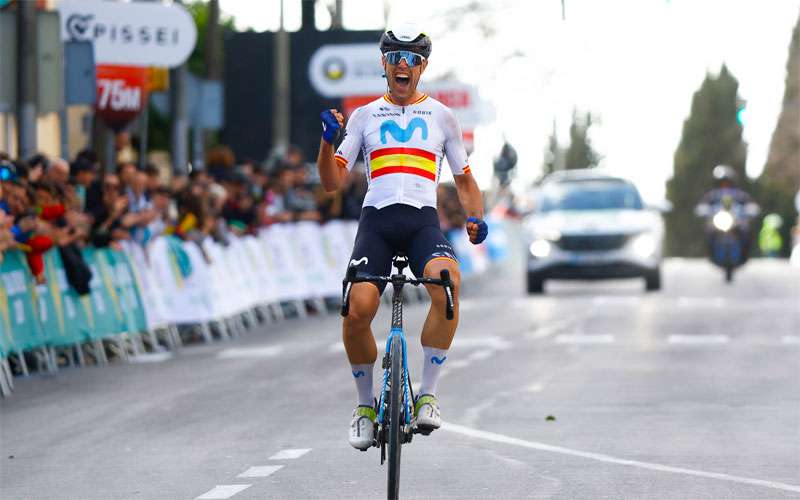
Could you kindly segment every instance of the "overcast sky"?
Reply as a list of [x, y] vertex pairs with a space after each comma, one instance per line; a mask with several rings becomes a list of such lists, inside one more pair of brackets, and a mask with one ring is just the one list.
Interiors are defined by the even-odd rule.
[[[546, 144], [555, 119], [562, 144], [566, 142], [573, 108], [595, 113], [602, 121], [592, 129], [592, 138], [608, 169], [634, 179], [648, 200], [663, 198], [665, 180], [671, 175], [673, 155], [694, 94], [708, 71], [716, 73], [724, 61], [740, 83], [739, 95], [747, 101], [744, 135], [749, 147], [747, 170], [752, 177], [762, 171], [782, 100], [791, 30], [800, 13], [800, 0], [566, 0], [566, 20], [562, 20], [561, 0], [500, 0], [483, 2], [481, 14], [447, 15], [454, 8], [471, 2], [460, 0], [344, 0], [344, 24], [349, 29], [383, 29], [386, 4], [389, 8], [389, 25], [410, 20], [432, 35], [434, 48], [424, 80], [451, 73], [479, 88], [482, 97], [495, 108], [495, 120], [476, 130], [476, 150], [471, 162], [481, 184], [486, 185], [491, 177], [491, 162], [505, 136], [519, 150], [519, 179], [526, 182], [538, 176]], [[260, 31], [277, 29], [280, 0], [221, 0], [222, 11], [236, 17], [237, 27]], [[286, 29], [295, 30], [300, 26], [300, 0], [285, 0]], [[318, 27], [325, 28], [330, 21], [321, 0], [317, 6]]]

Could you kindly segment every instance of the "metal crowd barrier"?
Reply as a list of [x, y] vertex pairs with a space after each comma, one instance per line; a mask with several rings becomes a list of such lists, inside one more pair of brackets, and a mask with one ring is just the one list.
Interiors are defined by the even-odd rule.
[[[229, 339], [260, 323], [282, 321], [289, 310], [305, 318], [307, 304], [317, 311], [326, 311], [330, 301], [340, 298], [342, 273], [347, 267], [357, 227], [356, 222], [334, 221], [321, 225], [312, 222], [272, 225], [256, 235], [232, 239], [226, 247], [209, 240], [200, 245], [168, 236], [156, 238], [144, 248], [130, 243], [121, 250], [85, 248], [82, 253], [93, 274], [88, 295], [79, 296], [69, 285], [58, 251], [52, 250], [45, 255], [46, 285], [35, 285], [22, 252], [6, 251], [0, 269], [0, 393], [7, 396], [13, 389], [12, 366], [25, 377], [30, 373], [32, 361], [39, 372], [57, 372], [59, 356], [68, 366], [101, 365], [109, 363], [109, 356], [126, 361], [149, 352], [176, 351], [183, 343], [179, 330], [194, 332], [207, 343], [215, 338]], [[464, 277], [482, 273], [492, 261], [503, 259], [507, 249], [502, 222], [492, 222], [488, 244], [475, 246], [468, 243], [462, 229], [448, 234], [458, 255]]]

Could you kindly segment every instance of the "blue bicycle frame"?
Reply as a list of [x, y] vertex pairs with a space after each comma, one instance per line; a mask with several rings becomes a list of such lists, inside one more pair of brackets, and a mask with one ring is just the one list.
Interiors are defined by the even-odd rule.
[[[392, 343], [394, 337], [399, 336], [401, 340], [402, 350], [403, 390], [403, 395], [405, 411], [405, 424], [410, 426], [412, 413], [411, 400], [410, 376], [407, 363], [407, 348], [405, 336], [401, 327], [392, 327], [386, 343], [385, 354], [387, 358], [389, 357]], [[380, 425], [384, 425], [384, 415], [386, 406], [384, 400], [387, 390], [390, 373], [390, 368], [386, 367], [384, 371], [379, 403], [378, 406], [379, 410], [376, 421]]]

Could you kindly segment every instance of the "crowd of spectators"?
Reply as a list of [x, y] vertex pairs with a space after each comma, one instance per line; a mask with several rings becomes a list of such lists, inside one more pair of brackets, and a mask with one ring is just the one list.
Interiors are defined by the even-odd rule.
[[[52, 248], [58, 249], [70, 284], [81, 294], [88, 293], [91, 273], [82, 258], [81, 249], [86, 246], [119, 248], [126, 244], [145, 245], [158, 235], [171, 235], [199, 243], [208, 236], [225, 245], [232, 235], [254, 234], [259, 228], [276, 223], [298, 221], [324, 222], [333, 219], [358, 220], [367, 187], [366, 177], [359, 166], [347, 178], [343, 187], [335, 193], [327, 193], [319, 185], [315, 167], [306, 163], [301, 150], [291, 146], [283, 157], [263, 165], [247, 160], [237, 163], [233, 152], [225, 146], [218, 146], [208, 152], [205, 169], [192, 171], [188, 176], [173, 176], [151, 164], [141, 168], [134, 162], [122, 161], [112, 169], [103, 167], [92, 150], [80, 151], [72, 162], [39, 154], [25, 160], [12, 160], [0, 151], [0, 264], [5, 250], [16, 249], [23, 251], [32, 274], [39, 285], [47, 282], [43, 255]], [[465, 217], [453, 185], [442, 184], [438, 191], [440, 223], [444, 230], [463, 227]]]
[[28, 159], [12, 161], [0, 151], [0, 263], [5, 250], [18, 249], [24, 252], [32, 274], [38, 283], [46, 283], [43, 261], [43, 254], [54, 247], [60, 252], [70, 282], [79, 292], [88, 293], [88, 282], [92, 275], [81, 259], [81, 248], [87, 245], [118, 248], [128, 242], [143, 245], [159, 235], [170, 234], [186, 240], [199, 242], [208, 236], [226, 245], [231, 235], [253, 234], [261, 227], [280, 222], [301, 221], [324, 222], [333, 219], [358, 219], [367, 186], [365, 175], [350, 175], [344, 188], [335, 193], [326, 193], [310, 174], [316, 170], [306, 163], [300, 150], [292, 146], [283, 158], [273, 161], [267, 166], [247, 160], [237, 164], [230, 148], [219, 146], [208, 152], [205, 170], [194, 170], [187, 176], [169, 176], [151, 164], [141, 169], [133, 162], [124, 162], [111, 169], [103, 168], [94, 152], [87, 150], [81, 151], [72, 162], [38, 155]]

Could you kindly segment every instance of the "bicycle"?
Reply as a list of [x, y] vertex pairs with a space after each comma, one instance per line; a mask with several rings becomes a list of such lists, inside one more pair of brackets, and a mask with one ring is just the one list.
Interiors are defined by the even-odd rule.
[[358, 275], [356, 266], [349, 266], [343, 285], [343, 293], [341, 313], [344, 318], [348, 315], [350, 293], [353, 283], [366, 282], [391, 284], [393, 288], [391, 330], [387, 339], [385, 353], [382, 362], [384, 373], [375, 426], [375, 439], [373, 446], [381, 449], [381, 465], [385, 463], [388, 449], [388, 499], [398, 499], [399, 492], [401, 445], [411, 442], [414, 433], [430, 434], [430, 430], [417, 429], [412, 423], [414, 397], [410, 382], [410, 375], [407, 364], [406, 341], [402, 327], [403, 286], [431, 284], [444, 287], [446, 298], [446, 318], [451, 321], [454, 316], [453, 285], [448, 270], [443, 270], [440, 275], [441, 279], [424, 278], [415, 280], [404, 275], [403, 270], [409, 265], [406, 254], [398, 253], [392, 259], [393, 266], [397, 269], [397, 273], [387, 276]]

